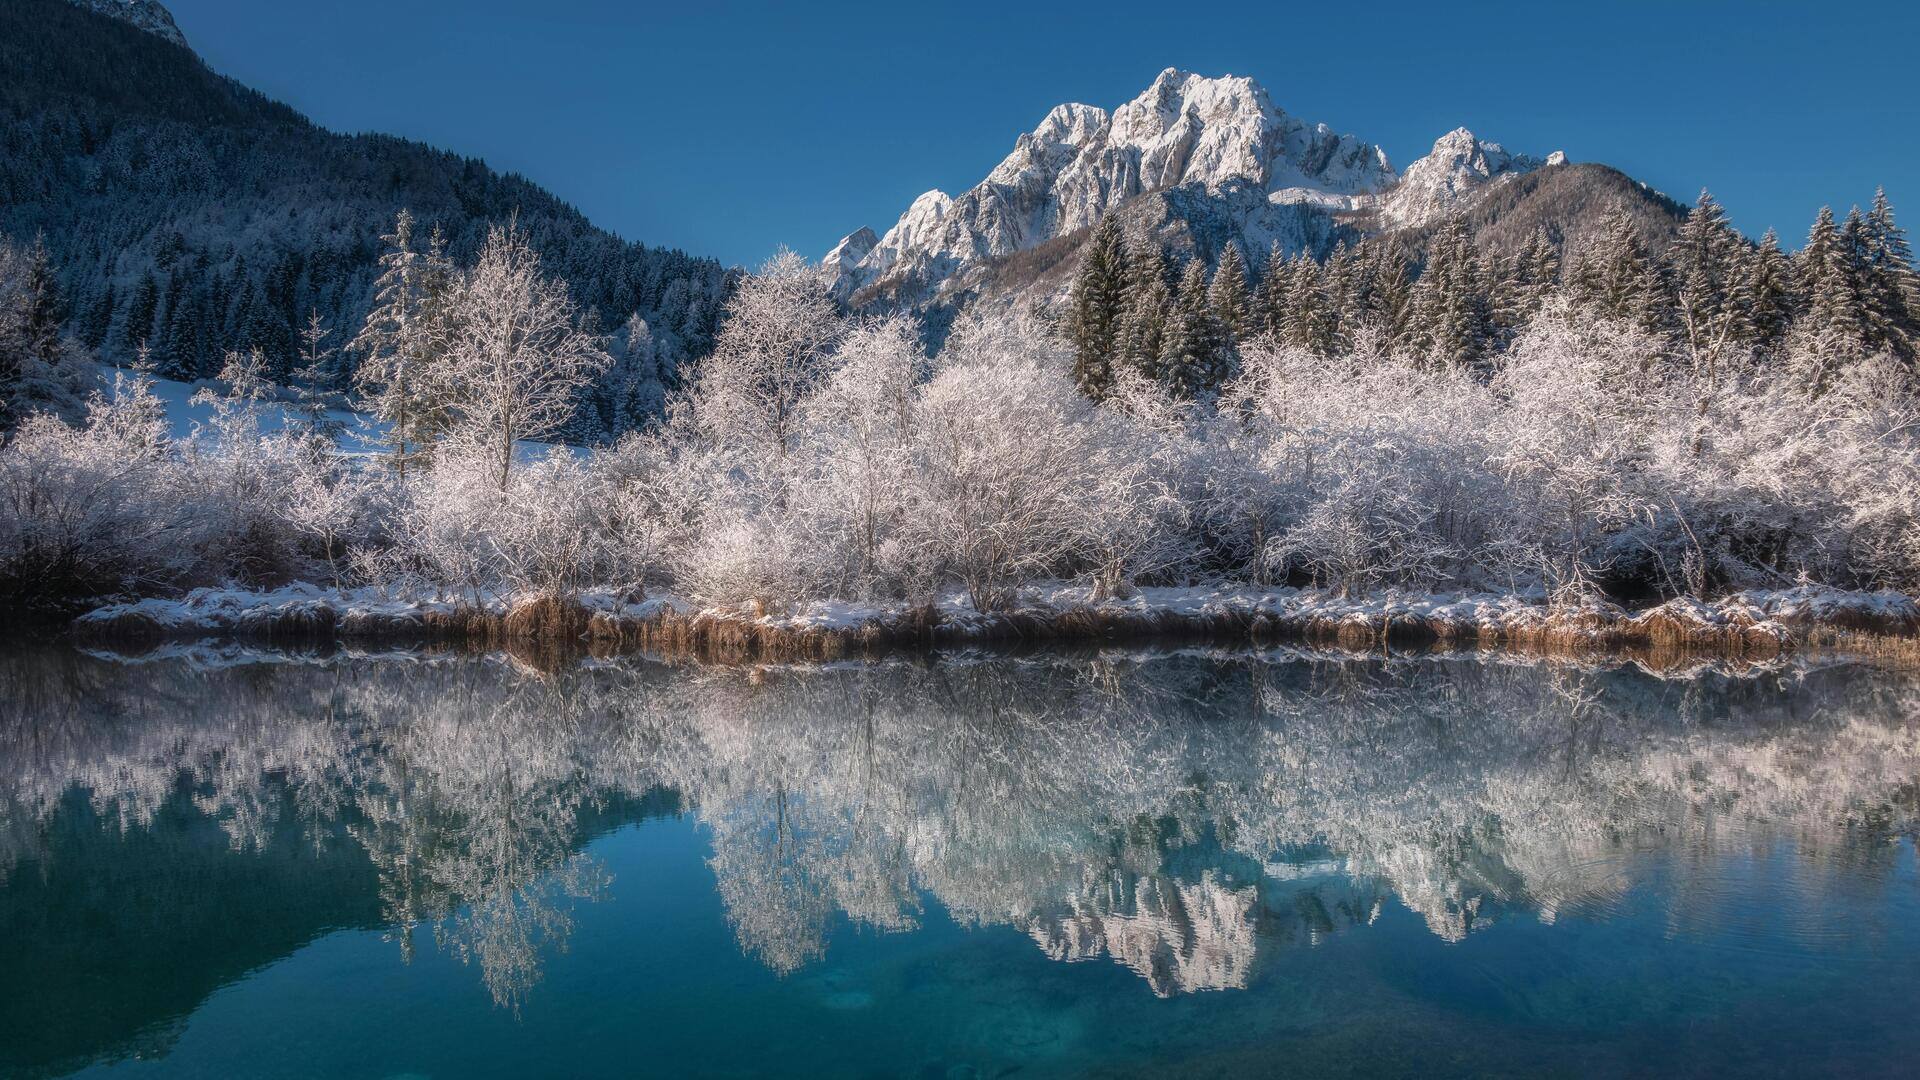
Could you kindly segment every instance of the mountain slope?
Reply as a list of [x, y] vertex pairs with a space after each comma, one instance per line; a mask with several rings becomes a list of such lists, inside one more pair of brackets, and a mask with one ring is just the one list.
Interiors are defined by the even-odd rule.
[[1226, 243], [1236, 244], [1257, 265], [1274, 249], [1323, 257], [1340, 241], [1381, 234], [1405, 235], [1410, 251], [1424, 251], [1424, 237], [1441, 221], [1461, 214], [1486, 231], [1484, 242], [1510, 247], [1507, 234], [1541, 224], [1557, 238], [1584, 239], [1611, 201], [1624, 204], [1650, 234], [1668, 228], [1676, 203], [1601, 166], [1569, 166], [1563, 153], [1540, 158], [1509, 151], [1462, 128], [1441, 136], [1428, 154], [1398, 173], [1377, 146], [1288, 115], [1250, 78], [1208, 78], [1168, 68], [1139, 97], [1111, 112], [1086, 105], [1056, 106], [980, 184], [956, 197], [928, 191], [881, 237], [864, 228], [850, 235], [827, 256], [842, 295], [855, 304], [955, 306], [973, 297], [1032, 302], [1060, 295], [1091, 225], [1114, 214], [1128, 231], [1150, 235], [1176, 254], [1215, 258]]
[[205, 68], [151, 0], [123, 5], [113, 0], [8, 0], [0, 6], [0, 231], [25, 241], [42, 234], [58, 268], [76, 331], [110, 356], [124, 358], [143, 340], [173, 375], [190, 379], [211, 373], [226, 349], [260, 344], [282, 368], [308, 312], [317, 309], [343, 341], [364, 314], [383, 234], [401, 207], [444, 230], [448, 254], [463, 261], [476, 250], [489, 224], [516, 215], [551, 271], [569, 280], [579, 300], [613, 328], [637, 311], [649, 324], [661, 374], [708, 347], [729, 274], [718, 262], [627, 242], [593, 226], [579, 212], [522, 177], [495, 172], [479, 161], [385, 135], [344, 136], [321, 129], [293, 110]]

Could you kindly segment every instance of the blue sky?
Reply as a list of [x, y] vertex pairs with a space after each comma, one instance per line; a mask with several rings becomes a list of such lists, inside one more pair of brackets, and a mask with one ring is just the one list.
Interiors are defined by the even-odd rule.
[[1382, 145], [1398, 168], [1424, 153], [1438, 135], [1460, 124], [1516, 150], [1610, 163], [1688, 202], [1705, 184], [1752, 235], [1773, 224], [1794, 247], [1820, 204], [1865, 203], [1883, 183], [1908, 222], [1920, 227], [1920, 100], [1912, 47], [1920, 38], [1920, 4], [1873, 3], [1359, 4], [1022, 3], [1008, 4], [647, 3], [612, 0], [337, 0], [300, 4], [234, 0], [166, 0], [190, 41], [215, 68], [284, 100], [334, 130], [390, 132], [430, 142], [530, 176], [622, 236], [754, 265], [783, 243], [814, 258], [860, 224], [884, 231], [916, 194], [936, 186], [953, 193], [977, 182], [1054, 103], [1076, 100], [1111, 108], [1138, 94], [1164, 66], [1258, 78], [1283, 109]]

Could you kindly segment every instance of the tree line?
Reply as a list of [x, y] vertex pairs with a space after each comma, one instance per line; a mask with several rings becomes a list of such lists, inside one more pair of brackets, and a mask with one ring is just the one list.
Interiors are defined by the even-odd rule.
[[1705, 368], [1742, 349], [1774, 357], [1791, 351], [1812, 364], [1806, 377], [1823, 386], [1843, 359], [1886, 352], [1911, 366], [1920, 340], [1920, 283], [1904, 231], [1882, 189], [1865, 212], [1856, 207], [1838, 223], [1830, 209], [1821, 209], [1800, 252], [1789, 256], [1770, 229], [1757, 244], [1736, 232], [1719, 203], [1705, 190], [1665, 250], [1650, 250], [1624, 212], [1609, 213], [1596, 244], [1568, 254], [1541, 228], [1522, 249], [1505, 256], [1481, 252], [1461, 219], [1439, 229], [1418, 267], [1387, 237], [1341, 243], [1323, 263], [1301, 253], [1289, 258], [1276, 243], [1256, 276], [1236, 243], [1223, 245], [1210, 275], [1199, 257], [1181, 264], [1149, 235], [1127, 236], [1114, 217], [1094, 226], [1072, 285], [1062, 329], [1074, 348], [1074, 377], [1085, 394], [1100, 399], [1125, 371], [1150, 380], [1184, 399], [1213, 394], [1236, 372], [1244, 348], [1259, 339], [1326, 357], [1349, 350], [1364, 333], [1433, 364], [1485, 371], [1556, 296], [1593, 318], [1625, 321], [1645, 329], [1659, 352]]
[[[196, 432], [170, 432], [144, 373], [123, 371], [72, 420], [29, 414], [0, 449], [0, 604], [53, 611], [87, 598], [168, 593], [201, 583], [315, 580], [406, 595], [567, 596], [598, 587], [630, 599], [663, 589], [704, 605], [789, 612], [824, 599], [895, 605], [961, 597], [980, 611], [1006, 610], [1070, 581], [1100, 600], [1147, 585], [1500, 591], [1567, 603], [1793, 586], [1920, 589], [1920, 389], [1913, 378], [1910, 263], [1885, 200], [1851, 226], [1822, 223], [1799, 256], [1741, 241], [1706, 202], [1659, 260], [1609, 241], [1555, 273], [1548, 244], [1499, 261], [1475, 251], [1458, 225], [1442, 229], [1418, 279], [1372, 244], [1269, 267], [1251, 284], [1236, 253], [1159, 272], [1103, 228], [1063, 319], [976, 306], [931, 353], [910, 315], [848, 312], [821, 267], [784, 254], [741, 281], [727, 301], [712, 350], [664, 400], [662, 420], [589, 454], [515, 446], [562, 429], [581, 395], [636, 358], [630, 343], [609, 342], [512, 220], [495, 224], [472, 263], [453, 261], [404, 214], [388, 232], [370, 314], [345, 341], [316, 319], [300, 344], [301, 367], [326, 367], [333, 348], [356, 354], [355, 387], [373, 415], [376, 456], [338, 453], [317, 398], [281, 431], [263, 422], [270, 392], [264, 353], [234, 351], [202, 398], [214, 415]], [[25, 367], [87, 351], [49, 336], [43, 287], [4, 288]], [[46, 280], [46, 260], [27, 249], [5, 259], [21, 283]], [[1085, 347], [1096, 322], [1116, 343], [1112, 355]]]

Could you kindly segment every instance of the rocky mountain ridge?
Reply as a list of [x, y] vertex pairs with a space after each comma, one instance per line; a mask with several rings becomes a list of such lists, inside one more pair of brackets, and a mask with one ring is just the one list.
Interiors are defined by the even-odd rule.
[[[979, 184], [955, 197], [934, 189], [920, 196], [884, 235], [864, 227], [846, 236], [827, 256], [840, 296], [858, 305], [876, 301], [917, 302], [1013, 288], [1030, 294], [1058, 260], [1048, 253], [1111, 213], [1128, 213], [1135, 227], [1167, 233], [1172, 247], [1192, 246], [1211, 253], [1230, 240], [1257, 262], [1276, 244], [1282, 252], [1323, 254], [1345, 235], [1415, 228], [1461, 212], [1510, 179], [1567, 162], [1561, 151], [1542, 158], [1512, 152], [1461, 127], [1440, 137], [1429, 154], [1397, 172], [1380, 147], [1293, 116], [1274, 104], [1266, 89], [1249, 77], [1212, 78], [1168, 68], [1137, 98], [1111, 111], [1079, 103], [1055, 106]], [[1025, 268], [1010, 275], [1004, 269], [1010, 261]]]

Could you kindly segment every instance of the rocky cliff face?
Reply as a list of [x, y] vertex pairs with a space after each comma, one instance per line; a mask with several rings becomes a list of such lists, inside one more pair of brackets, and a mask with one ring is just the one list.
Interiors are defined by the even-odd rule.
[[186, 47], [188, 43], [168, 10], [156, 0], [69, 0], [78, 7], [128, 23], [174, 44]]
[[[1514, 154], [1461, 128], [1440, 138], [1432, 152], [1399, 174], [1377, 146], [1287, 114], [1254, 80], [1240, 77], [1211, 78], [1167, 68], [1141, 95], [1112, 111], [1074, 103], [1055, 107], [981, 183], [955, 197], [935, 190], [920, 196], [882, 237], [865, 228], [848, 236], [829, 256], [841, 296], [857, 303], [875, 299], [916, 300], [1019, 283], [1023, 291], [1058, 287], [1057, 274], [1029, 272], [1058, 263], [1044, 251], [1114, 213], [1125, 213], [1172, 244], [1212, 250], [1233, 241], [1257, 260], [1276, 244], [1285, 252], [1325, 252], [1345, 222], [1364, 219], [1377, 229], [1417, 226], [1460, 211], [1502, 180], [1565, 160]], [[1004, 273], [1008, 260], [1022, 263], [1023, 273]]]

